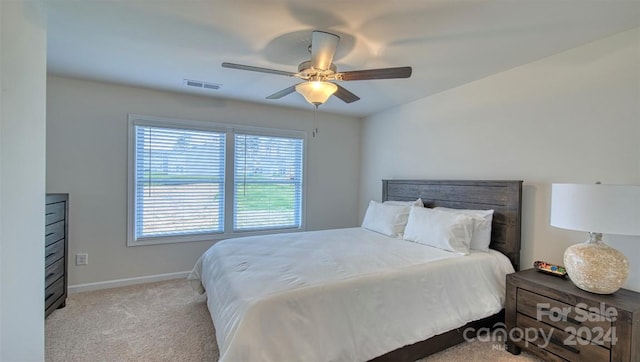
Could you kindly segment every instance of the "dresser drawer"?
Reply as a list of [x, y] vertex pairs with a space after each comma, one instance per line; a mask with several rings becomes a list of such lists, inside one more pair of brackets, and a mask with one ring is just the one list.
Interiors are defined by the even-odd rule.
[[45, 289], [45, 310], [49, 308], [55, 301], [65, 294], [65, 289], [64, 278], [62, 278], [57, 281]]
[[45, 268], [45, 287], [47, 287], [55, 281], [64, 275], [65, 259], [63, 258]]
[[63, 220], [65, 217], [65, 208], [66, 202], [56, 202], [58, 203], [47, 204], [45, 208], [45, 225], [49, 225], [56, 222]]
[[55, 242], [64, 238], [65, 236], [65, 224], [64, 220], [53, 224], [45, 226], [45, 247]]
[[65, 248], [64, 240], [60, 240], [50, 245], [45, 248], [45, 267], [47, 267], [56, 261], [64, 256]]
[[569, 361], [590, 361], [588, 362], [610, 361], [610, 350], [602, 346], [594, 344], [589, 341], [543, 323], [527, 316], [518, 313], [516, 323], [519, 329], [525, 332], [524, 338], [516, 343], [526, 348], [526, 344], [532, 344], [536, 347], [546, 350]]
[[[584, 303], [573, 306], [538, 294], [522, 289], [518, 289], [517, 300], [517, 311], [526, 315], [535, 320], [543, 322], [560, 330], [575, 334], [580, 331], [584, 332], [581, 336], [586, 337], [592, 334], [600, 337], [611, 333], [612, 322], [610, 317], [592, 312], [596, 310], [600, 311], [604, 306], [592, 306]], [[605, 338], [595, 338], [596, 342], [610, 348], [610, 342]]]

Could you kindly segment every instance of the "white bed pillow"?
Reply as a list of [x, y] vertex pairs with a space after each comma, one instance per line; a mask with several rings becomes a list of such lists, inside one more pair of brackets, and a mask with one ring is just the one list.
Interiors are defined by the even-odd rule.
[[403, 237], [406, 240], [458, 253], [465, 255], [469, 255], [469, 248], [473, 227], [473, 218], [467, 215], [426, 208], [412, 207], [409, 216]]
[[474, 218], [474, 227], [470, 244], [470, 249], [488, 252], [491, 239], [492, 221], [494, 210], [483, 210], [461, 209], [456, 209], [441, 207], [436, 207], [435, 210], [439, 210], [467, 215]]
[[412, 207], [410, 206], [415, 206], [424, 207], [423, 201], [419, 197], [417, 200], [413, 201], [404, 201], [392, 200], [384, 201], [383, 204], [394, 205], [407, 206]]
[[370, 201], [369, 205], [362, 224], [362, 227], [392, 237], [397, 237], [401, 238], [408, 220], [409, 213], [411, 208], [409, 206], [385, 204], [374, 201]]

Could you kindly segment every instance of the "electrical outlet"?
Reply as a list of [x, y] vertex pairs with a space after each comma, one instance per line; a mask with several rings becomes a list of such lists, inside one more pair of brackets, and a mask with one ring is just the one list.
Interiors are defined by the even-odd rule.
[[80, 254], [76, 254], [76, 265], [87, 265], [88, 263], [88, 254], [86, 253], [78, 253]]

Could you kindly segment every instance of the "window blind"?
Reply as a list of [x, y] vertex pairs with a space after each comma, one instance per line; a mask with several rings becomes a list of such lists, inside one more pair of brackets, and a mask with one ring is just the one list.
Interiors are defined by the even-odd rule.
[[135, 125], [135, 178], [134, 182], [135, 202], [134, 230], [136, 239], [148, 237], [169, 236], [177, 236], [216, 232], [222, 232], [224, 227], [224, 180], [225, 158], [225, 133], [208, 131], [177, 129], [163, 127]]
[[301, 228], [303, 177], [303, 139], [235, 133], [234, 173], [234, 200], [233, 227], [234, 231], [291, 228]]

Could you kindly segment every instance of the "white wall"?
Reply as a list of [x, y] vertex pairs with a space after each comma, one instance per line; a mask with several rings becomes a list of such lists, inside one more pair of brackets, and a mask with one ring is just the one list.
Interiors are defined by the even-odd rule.
[[[198, 242], [132, 247], [126, 247], [127, 195], [127, 114], [131, 113], [183, 119], [209, 121], [309, 131], [307, 177], [308, 182], [306, 226], [308, 230], [356, 226], [358, 222], [358, 205], [360, 130], [361, 119], [322, 113], [317, 114], [318, 138], [311, 137], [314, 116], [311, 107], [308, 111], [143, 89], [110, 84], [51, 76], [48, 80], [47, 115], [47, 192], [66, 192], [70, 194], [69, 284], [73, 285], [191, 270], [198, 258], [213, 242]], [[76, 267], [74, 255], [81, 252], [89, 254], [89, 265]]]
[[[555, 55], [370, 117], [364, 120], [362, 132], [361, 165], [360, 216], [364, 214], [368, 200], [381, 198], [381, 178], [465, 179], [516, 179], [525, 181], [523, 195], [522, 266], [531, 266], [533, 261], [542, 260], [561, 264], [564, 250], [568, 245], [586, 240], [587, 234], [553, 228], [549, 224], [550, 184], [555, 182], [590, 183], [600, 180], [604, 183], [640, 183], [640, 27], [632, 30]], [[630, 259], [631, 275], [626, 287], [640, 291], [640, 237], [609, 237], [609, 244], [624, 252]]]
[[46, 25], [42, 2], [30, 1], [0, 1], [0, 22], [1, 26], [0, 57], [0, 228], [0, 361], [44, 361], [44, 218], [45, 186]]

